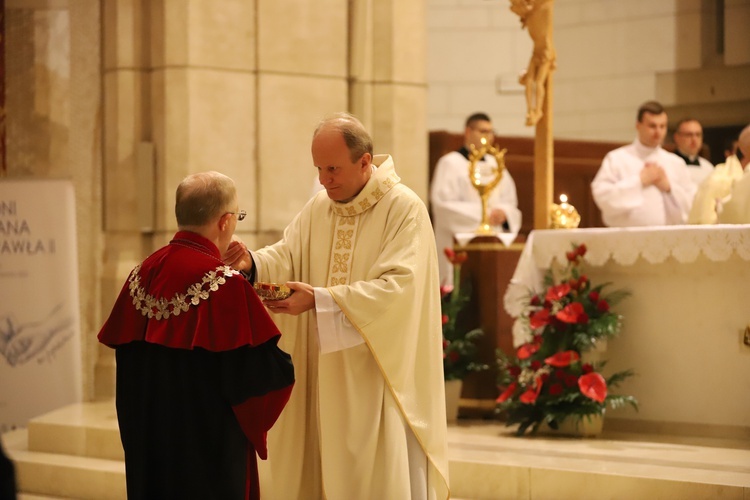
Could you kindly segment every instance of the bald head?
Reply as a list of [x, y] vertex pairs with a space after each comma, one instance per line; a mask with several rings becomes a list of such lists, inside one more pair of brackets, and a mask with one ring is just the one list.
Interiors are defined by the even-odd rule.
[[740, 133], [738, 139], [738, 147], [741, 148], [744, 155], [746, 157], [750, 156], [750, 125], [747, 125]]
[[175, 214], [179, 228], [190, 227], [198, 227], [203, 226], [222, 216], [225, 212], [234, 210], [232, 206], [236, 200], [236, 188], [232, 179], [218, 172], [210, 171], [188, 175], [178, 186], [176, 194]]

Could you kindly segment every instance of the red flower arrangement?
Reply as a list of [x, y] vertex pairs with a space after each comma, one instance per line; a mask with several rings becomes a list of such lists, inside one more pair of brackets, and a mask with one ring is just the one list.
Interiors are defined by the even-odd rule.
[[440, 286], [442, 315], [444, 380], [462, 380], [468, 372], [485, 370], [489, 368], [487, 365], [476, 361], [477, 354], [476, 339], [484, 333], [479, 327], [468, 331], [461, 328], [457, 322], [459, 313], [470, 298], [470, 286], [460, 286], [460, 267], [468, 258], [467, 252], [455, 252], [447, 247], [444, 251], [446, 256], [453, 265], [455, 286]]
[[582, 359], [582, 354], [594, 348], [599, 341], [617, 336], [620, 331], [622, 318], [609, 309], [630, 294], [622, 290], [603, 293], [608, 284], [593, 286], [579, 268], [586, 251], [585, 245], [574, 245], [572, 251], [566, 253], [567, 264], [556, 279], [551, 268], [545, 273], [544, 292], [531, 295], [520, 316], [516, 320], [520, 327], [528, 332], [530, 340], [517, 348], [515, 357], [510, 357], [498, 350], [498, 380], [501, 394], [497, 399], [497, 411], [505, 415], [507, 426], [518, 425], [517, 434], [522, 436], [529, 430], [534, 434], [543, 423], [555, 429], [566, 419], [573, 418], [578, 420], [604, 414], [606, 407], [615, 408], [629, 404], [637, 410], [637, 400], [631, 396], [609, 394], [609, 390], [633, 374], [632, 369], [619, 372], [606, 378], [600, 373], [607, 361], [588, 363]]

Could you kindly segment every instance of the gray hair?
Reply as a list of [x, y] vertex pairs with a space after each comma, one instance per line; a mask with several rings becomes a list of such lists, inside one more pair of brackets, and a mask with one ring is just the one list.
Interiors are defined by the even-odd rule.
[[236, 187], [232, 179], [218, 172], [210, 171], [188, 175], [179, 185], [176, 192], [175, 214], [179, 227], [188, 226], [202, 226], [221, 216], [227, 210], [231, 210], [230, 205], [236, 197]]
[[331, 129], [339, 131], [342, 135], [347, 146], [350, 152], [351, 161], [355, 162], [366, 153], [373, 155], [373, 145], [371, 137], [361, 122], [351, 114], [343, 112], [339, 112], [326, 116], [318, 125], [313, 134], [313, 139], [317, 136], [320, 131], [324, 129]]

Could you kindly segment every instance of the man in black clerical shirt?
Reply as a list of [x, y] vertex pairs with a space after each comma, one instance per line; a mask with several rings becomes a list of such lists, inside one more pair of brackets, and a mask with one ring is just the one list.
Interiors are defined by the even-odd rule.
[[713, 170], [713, 165], [707, 160], [699, 155], [703, 146], [703, 131], [700, 122], [693, 118], [685, 118], [678, 122], [673, 136], [675, 147], [674, 153], [684, 160], [688, 168], [688, 172], [693, 183], [697, 187], [704, 179], [710, 175]]

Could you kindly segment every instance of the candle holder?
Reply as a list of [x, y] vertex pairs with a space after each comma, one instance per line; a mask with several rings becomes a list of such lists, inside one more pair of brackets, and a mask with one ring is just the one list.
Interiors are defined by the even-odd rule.
[[[482, 235], [492, 235], [496, 234], [489, 222], [488, 205], [488, 199], [491, 192], [499, 183], [505, 169], [504, 157], [507, 149], [498, 150], [493, 145], [489, 145], [484, 137], [481, 140], [481, 145], [478, 150], [473, 144], [469, 145], [470, 150], [468, 172], [472, 186], [477, 190], [480, 196], [482, 204], [482, 216], [480, 226], [475, 230], [475, 234]], [[488, 154], [492, 155], [496, 160], [497, 166], [492, 165], [485, 163], [479, 166], [478, 162]]]
[[570, 229], [577, 228], [580, 223], [580, 216], [574, 206], [568, 203], [568, 197], [563, 193], [560, 197], [560, 205], [553, 203], [552, 202], [550, 210], [550, 227], [553, 229]]

